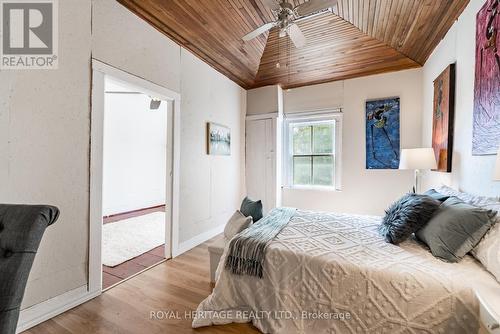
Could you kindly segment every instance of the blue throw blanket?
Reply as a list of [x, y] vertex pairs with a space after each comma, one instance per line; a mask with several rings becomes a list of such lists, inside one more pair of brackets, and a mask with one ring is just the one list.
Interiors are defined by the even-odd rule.
[[287, 225], [291, 218], [295, 213], [296, 209], [292, 208], [275, 208], [268, 215], [238, 234], [230, 241], [229, 250], [225, 265], [226, 269], [230, 270], [233, 274], [254, 276], [262, 278], [263, 274], [263, 265], [266, 249], [269, 244], [283, 228]]

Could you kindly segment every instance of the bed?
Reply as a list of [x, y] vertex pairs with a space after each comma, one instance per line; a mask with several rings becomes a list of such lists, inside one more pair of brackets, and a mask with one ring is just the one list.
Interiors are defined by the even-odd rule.
[[297, 210], [289, 222], [270, 244], [265, 257], [263, 278], [233, 274], [224, 268], [227, 251], [226, 247], [217, 271], [217, 282], [212, 294], [199, 305], [192, 326], [198, 327], [236, 322], [250, 322], [264, 333], [477, 333], [479, 328], [479, 306], [473, 290], [478, 286], [500, 288], [496, 280], [472, 256], [467, 256], [458, 264], [445, 263], [433, 257], [428, 250], [413, 238], [397, 246], [385, 243], [376, 230], [381, 221], [381, 217], [314, 212]]

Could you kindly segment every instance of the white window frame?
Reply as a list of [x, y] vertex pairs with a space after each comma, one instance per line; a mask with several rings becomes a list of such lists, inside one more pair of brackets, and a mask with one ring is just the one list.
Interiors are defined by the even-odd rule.
[[[343, 117], [341, 109], [335, 109], [337, 110], [318, 111], [286, 114], [283, 123], [283, 188], [313, 190], [340, 191], [342, 188], [341, 180], [342, 150], [342, 125]], [[291, 125], [300, 124], [320, 124], [324, 122], [330, 122], [334, 120], [334, 134], [335, 138], [334, 147], [334, 182], [333, 186], [305, 185], [293, 185], [293, 147], [292, 134], [290, 130]]]

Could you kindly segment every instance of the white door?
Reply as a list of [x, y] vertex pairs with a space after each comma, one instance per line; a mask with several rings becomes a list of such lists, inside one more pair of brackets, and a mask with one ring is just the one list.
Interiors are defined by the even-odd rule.
[[262, 199], [264, 214], [268, 213], [268, 211], [276, 206], [276, 155], [275, 151], [276, 143], [276, 121], [273, 119], [264, 119], [260, 120], [250, 120], [246, 122], [246, 183], [248, 196], [253, 200]]

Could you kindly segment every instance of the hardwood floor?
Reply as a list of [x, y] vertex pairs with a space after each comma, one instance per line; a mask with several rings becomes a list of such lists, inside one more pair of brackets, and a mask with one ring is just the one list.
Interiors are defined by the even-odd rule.
[[26, 334], [36, 334], [123, 333], [127, 334], [138, 333], [180, 333], [237, 333], [246, 334], [259, 333], [259, 331], [249, 324], [234, 324], [192, 329], [190, 319], [176, 319], [162, 320], [150, 319], [151, 311], [177, 311], [181, 315], [187, 312], [196, 310], [199, 303], [210, 294], [211, 290], [209, 275], [209, 263], [207, 242], [182, 255], [152, 268], [105, 292], [100, 296], [90, 301], [24, 332]]

